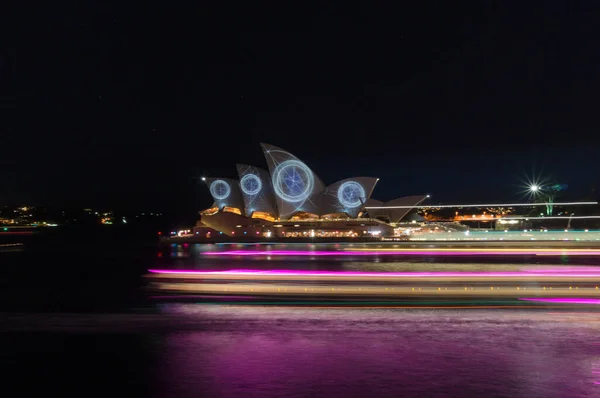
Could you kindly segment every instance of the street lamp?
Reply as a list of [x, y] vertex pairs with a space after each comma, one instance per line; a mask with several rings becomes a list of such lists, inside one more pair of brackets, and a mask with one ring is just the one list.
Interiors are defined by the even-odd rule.
[[539, 191], [540, 189], [540, 187], [538, 185], [534, 184], [529, 187], [529, 190], [534, 193]]

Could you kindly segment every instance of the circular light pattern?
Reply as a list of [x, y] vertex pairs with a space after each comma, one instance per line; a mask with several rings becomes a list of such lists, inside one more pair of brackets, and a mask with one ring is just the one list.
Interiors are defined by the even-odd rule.
[[259, 193], [262, 187], [262, 183], [260, 179], [257, 175], [253, 174], [245, 174], [240, 181], [240, 185], [243, 192], [248, 195], [255, 195]]
[[279, 164], [275, 169], [273, 175], [273, 185], [275, 193], [283, 200], [290, 203], [296, 203], [305, 201], [312, 193], [314, 185], [314, 179], [311, 171], [303, 162], [294, 159], [287, 160]]
[[228, 183], [223, 180], [216, 180], [211, 183], [210, 188], [210, 192], [215, 200], [222, 200], [227, 198], [231, 194], [231, 189]]
[[349, 208], [354, 208], [360, 206], [364, 201], [366, 196], [364, 188], [358, 183], [354, 181], [348, 181], [341, 184], [338, 189], [337, 194], [338, 200], [344, 207]]

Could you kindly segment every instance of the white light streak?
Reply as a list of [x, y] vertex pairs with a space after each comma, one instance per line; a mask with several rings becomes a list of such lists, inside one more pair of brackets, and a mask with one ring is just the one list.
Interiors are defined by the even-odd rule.
[[500, 219], [503, 220], [521, 220], [542, 219], [600, 219], [600, 216], [546, 216], [548, 217], [537, 216], [531, 217], [524, 216], [520, 217], [507, 217]]
[[551, 205], [555, 206], [568, 205], [597, 205], [599, 202], [557, 202], [553, 203], [521, 203], [499, 204], [474, 204], [442, 205], [431, 205], [409, 206], [367, 206], [366, 209], [400, 209], [423, 208], [465, 208], [494, 207], [525, 207], [542, 206]]

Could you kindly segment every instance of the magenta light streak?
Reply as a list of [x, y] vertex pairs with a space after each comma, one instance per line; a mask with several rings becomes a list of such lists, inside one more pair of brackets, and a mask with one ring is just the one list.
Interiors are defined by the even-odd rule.
[[[147, 272], [161, 274], [180, 274], [219, 275], [261, 276], [268, 276], [272, 275], [279, 276], [343, 276], [363, 277], [365, 276], [372, 277], [485, 277], [520, 277], [543, 276], [548, 276], [548, 274], [538, 274], [527, 272], [384, 272], [380, 273], [345, 271], [336, 272], [328, 271], [298, 271], [276, 270], [239, 270], [217, 271], [183, 270], [167, 270], [151, 269]], [[552, 276], [567, 277], [593, 277], [600, 278], [600, 272], [596, 274], [577, 274], [573, 273], [557, 274], [552, 274]]]
[[584, 304], [600, 304], [600, 299], [582, 298], [519, 298], [519, 300], [528, 301], [540, 302], [559, 303]]
[[547, 256], [558, 255], [585, 255], [596, 256], [600, 254], [599, 252], [591, 251], [572, 251], [566, 252], [559, 250], [547, 252], [527, 251], [496, 251], [492, 250], [486, 251], [462, 251], [458, 252], [454, 251], [429, 251], [425, 250], [403, 251], [256, 251], [234, 250], [235, 251], [212, 252], [204, 252], [205, 255], [218, 256], [363, 256], [386, 255], [396, 255], [394, 256], [408, 255], [421, 256], [419, 255], [436, 256], [458, 256], [505, 255], [543, 255]]
[[[221, 296], [211, 295], [164, 295], [162, 296], [151, 296], [152, 299], [181, 299], [183, 298], [187, 299], [208, 298], [212, 298], [219, 297]], [[224, 295], [221, 297], [226, 297], [229, 299], [242, 299], [246, 300], [249, 298], [246, 296], [238, 296]]]
[[573, 266], [575, 267], [571, 267], [556, 266], [556, 267], [547, 268], [525, 267], [520, 269], [526, 272], [549, 273], [572, 272], [600, 272], [600, 267], [585, 267], [583, 266], [579, 267]]

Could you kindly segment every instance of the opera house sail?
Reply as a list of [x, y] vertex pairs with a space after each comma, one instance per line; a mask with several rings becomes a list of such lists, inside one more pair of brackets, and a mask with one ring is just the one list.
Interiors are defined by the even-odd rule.
[[237, 164], [237, 170], [240, 181], [239, 183], [243, 198], [246, 217], [260, 216], [274, 218], [278, 215], [277, 207], [274, 196], [269, 173], [265, 170], [257, 167]]
[[320, 196], [324, 191], [325, 187], [323, 183], [305, 163], [290, 153], [280, 148], [266, 144], [261, 144], [267, 163], [271, 177], [271, 183], [276, 196], [277, 206], [279, 210], [278, 217], [286, 219], [299, 212], [319, 214], [320, 208]]
[[[230, 236], [318, 238], [323, 237], [350, 238], [364, 236], [379, 236], [393, 234], [393, 223], [399, 222], [411, 209], [380, 209], [367, 212], [367, 205], [384, 206], [382, 202], [370, 198], [379, 178], [367, 177], [346, 178], [326, 186], [307, 164], [286, 150], [267, 144], [261, 144], [268, 170], [249, 165], [237, 164], [238, 180], [229, 178], [204, 178], [214, 202], [210, 208], [200, 212], [202, 218], [194, 230], [196, 235], [210, 237], [216, 234]], [[384, 203], [416, 206], [425, 199], [425, 194], [397, 199]]]

